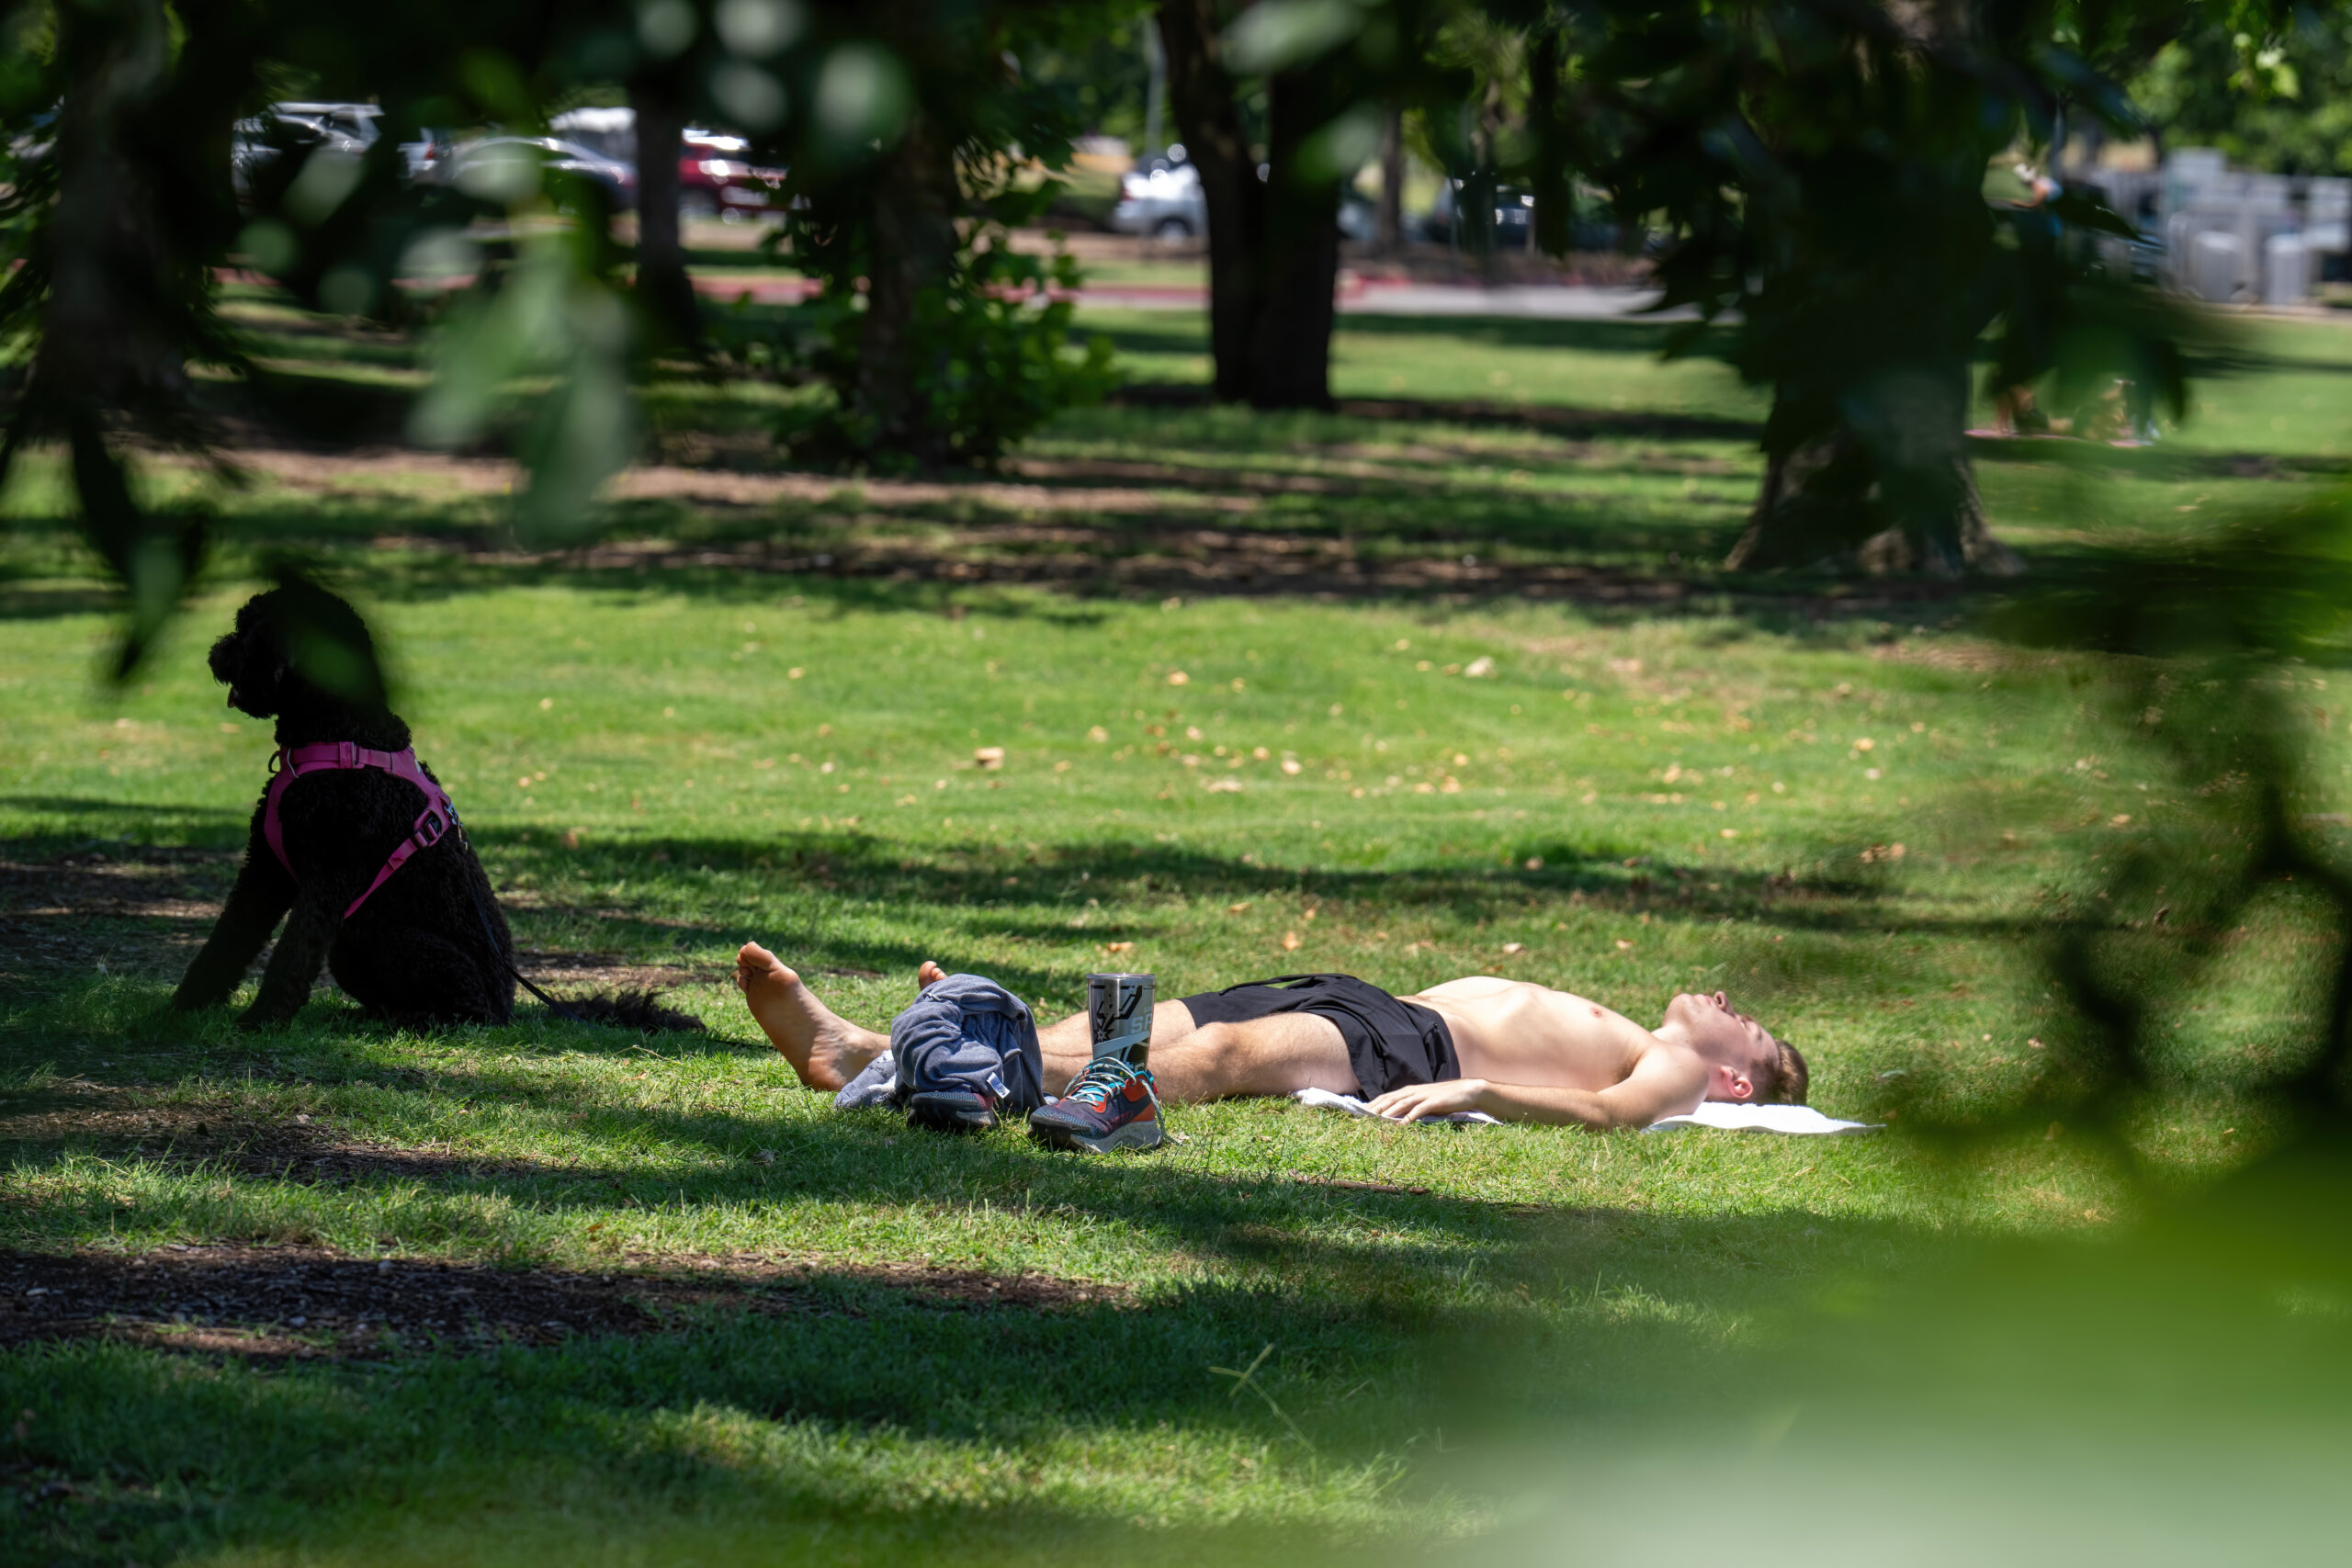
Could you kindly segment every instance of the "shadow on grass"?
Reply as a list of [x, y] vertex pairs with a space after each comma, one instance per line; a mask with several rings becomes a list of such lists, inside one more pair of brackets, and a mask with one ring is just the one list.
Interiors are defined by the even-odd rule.
[[[944, 845], [914, 859], [897, 840], [856, 829], [777, 829], [757, 838], [659, 835], [564, 844], [550, 831], [490, 824], [469, 830], [502, 895], [525, 878], [533, 898], [504, 907], [524, 950], [563, 950], [560, 932], [592, 920], [599, 947], [644, 963], [695, 945], [730, 945], [750, 933], [747, 918], [673, 916], [677, 908], [737, 908], [744, 879], [891, 912], [890, 926], [913, 930], [928, 918], [951, 928], [906, 941], [853, 941], [820, 914], [766, 931], [761, 941], [789, 943], [798, 961], [856, 974], [907, 974], [959, 935], [1050, 942], [1130, 941], [1155, 933], [1148, 913], [1088, 908], [1092, 900], [1290, 898], [1371, 922], [1408, 914], [1478, 930], [1533, 908], [1566, 906], [1698, 923], [1742, 919], [1795, 933], [1929, 933], [1945, 938], [2023, 935], [2042, 927], [2030, 919], [1935, 919], [1915, 894], [1899, 918], [1882, 906], [1892, 874], [1860, 860], [1863, 843], [1817, 857], [1805, 877], [1671, 859], [1638, 844], [1569, 840], [1536, 827], [1513, 837], [1504, 863], [1404, 868], [1287, 865], [1151, 841], [1067, 841], [1029, 851], [994, 844]], [[8, 807], [190, 822], [202, 840], [195, 849], [154, 849], [70, 833], [0, 840], [0, 860], [17, 863], [3, 886], [60, 925], [97, 917], [135, 917], [192, 939], [210, 930], [205, 908], [151, 913], [151, 905], [223, 896], [244, 830], [243, 813], [88, 802], [77, 797], [4, 797]], [[1009, 985], [1030, 996], [1062, 971], [1000, 965]], [[638, 895], [591, 894], [592, 903], [562, 903], [564, 886], [634, 886]], [[99, 845], [114, 855], [100, 865], [70, 865], [62, 857]]]
[[[1736, 617], [1763, 631], [1798, 635], [1861, 618], [1944, 616], [2002, 593], [1997, 584], [1915, 580], [1855, 581], [1792, 574], [1735, 579], [1700, 568], [1735, 532], [1591, 517], [1543, 526], [1545, 536], [1588, 543], [1594, 562], [1531, 541], [1495, 549], [1493, 531], [1449, 530], [1399, 514], [1394, 536], [1354, 535], [1332, 522], [1309, 530], [1203, 529], [1197, 517], [1174, 525], [1057, 524], [1053, 546], [1038, 549], [1023, 540], [1033, 524], [968, 525], [964, 539], [943, 546], [910, 520], [899, 533], [845, 521], [752, 519], [720, 529], [683, 505], [629, 503], [634, 527], [613, 531], [623, 541], [653, 530], [655, 547], [596, 542], [564, 551], [523, 552], [503, 545], [492, 523], [456, 522], [428, 506], [341, 503], [332, 527], [265, 525], [244, 541], [306, 557], [315, 571], [365, 581], [367, 594], [380, 601], [427, 602], [517, 588], [561, 588], [588, 593], [694, 597], [722, 604], [774, 608], [786, 595], [810, 601], [809, 613], [969, 614], [1079, 626], [1096, 624], [1098, 602], [1227, 596], [1458, 608], [1529, 601], [1574, 604], [1602, 625], [1664, 616]], [[112, 608], [119, 601], [85, 581], [50, 580], [0, 595], [0, 612], [16, 620], [55, 619]], [[1686, 550], [1694, 565], [1660, 567], [1650, 558]], [[223, 559], [219, 576], [238, 581], [249, 565]]]
[[[717, 1517], [743, 1521], [766, 1550], [821, 1529], [831, 1551], [857, 1543], [1034, 1561], [1148, 1513], [1191, 1528], [1122, 1536], [1123, 1561], [1170, 1545], [1311, 1558], [1381, 1528], [1408, 1530], [1431, 1497], [1410, 1459], [1432, 1436], [1650, 1402], [1726, 1375], [1731, 1352], [1709, 1320], [1787, 1293], [1747, 1264], [1775, 1247], [1812, 1261], [1875, 1262], [1913, 1237], [1875, 1226], [1828, 1227], [1798, 1213], [1733, 1222], [1664, 1222], [1597, 1213], [1526, 1239], [1517, 1255], [1529, 1300], [1473, 1305], [1444, 1283], [1419, 1301], [1311, 1299], [1275, 1286], [1198, 1284], [1131, 1305], [1091, 1303], [1056, 1311], [940, 1309], [849, 1273], [804, 1277], [802, 1308], [785, 1316], [718, 1311], [688, 1318], [676, 1332], [462, 1357], [409, 1353], [380, 1369], [197, 1367], [161, 1350], [85, 1343], [0, 1355], [0, 1400], [35, 1412], [11, 1452], [20, 1544], [39, 1543], [41, 1562], [147, 1560], [220, 1546], [315, 1548], [399, 1524], [411, 1539], [498, 1499], [503, 1529], [580, 1530], [583, 1517], [605, 1551], [657, 1523], [668, 1543]], [[1662, 1298], [1693, 1305], [1674, 1321], [1609, 1304]], [[1251, 1381], [1276, 1412], [1211, 1370], [1247, 1367], [1269, 1347]], [[942, 1145], [943, 1158], [986, 1162], [985, 1147]], [[1151, 1171], [1136, 1167], [1093, 1177], [1106, 1190]], [[1363, 1205], [1320, 1223], [1395, 1217]], [[1367, 1252], [1363, 1278], [1395, 1272]]]
[[[2262, 1462], [2293, 1455], [2316, 1541], [2349, 1369], [2335, 1314], [2280, 1304], [2333, 1299], [2346, 1259], [2324, 1203], [2346, 1190], [2340, 1173], [2268, 1206], [2289, 1240], [2245, 1246], [2236, 1232], [2257, 1193], [2217, 1194], [2193, 1227], [1989, 1247], [1926, 1224], [1841, 1221], [1792, 1210], [1681, 1221], [1631, 1210], [1581, 1210], [1531, 1223], [1493, 1280], [1453, 1275], [1432, 1306], [1302, 1301], [1284, 1290], [1222, 1283], [1063, 1312], [938, 1311], [850, 1278], [810, 1280], [811, 1309], [786, 1318], [717, 1314], [666, 1336], [399, 1361], [379, 1372], [308, 1366], [271, 1374], [98, 1344], [0, 1356], [0, 1399], [33, 1412], [13, 1440], [14, 1519], [29, 1561], [113, 1562], [261, 1548], [292, 1555], [372, 1539], [467, 1540], [459, 1557], [516, 1543], [629, 1549], [763, 1562], [808, 1539], [888, 1555], [1039, 1561], [1089, 1549], [1136, 1559], [1360, 1560], [1387, 1533], [1406, 1553], [1482, 1521], [1482, 1506], [1538, 1495], [1567, 1468], [1651, 1467], [1664, 1505], [1699, 1472], [1759, 1463], [1799, 1420], [1786, 1470], [1753, 1472], [1798, 1495], [1780, 1518], [1820, 1536], [1822, 1498], [1863, 1495], [1840, 1447], [1883, 1446], [1887, 1461], [1851, 1559], [2005, 1506], [1969, 1449], [2015, 1455], [2083, 1497], [2075, 1515], [2034, 1513], [2018, 1540], [2047, 1541], [2055, 1517], [2092, 1540], [2214, 1471], [2157, 1466], [2120, 1491], [2093, 1461], [2142, 1466], [2183, 1444], [2199, 1461], [2260, 1439]], [[1625, 1562], [1657, 1555], [1657, 1503], [1616, 1506]], [[1540, 1539], [1551, 1558], [1612, 1506], [1594, 1495]], [[1253, 1382], [1282, 1416], [1211, 1370], [1244, 1366], [1271, 1346]]]

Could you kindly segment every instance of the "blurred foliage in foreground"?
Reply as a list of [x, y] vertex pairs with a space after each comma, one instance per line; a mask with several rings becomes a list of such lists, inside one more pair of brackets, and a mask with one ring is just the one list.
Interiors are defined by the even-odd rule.
[[[409, 423], [412, 440], [450, 448], [498, 438], [525, 464], [514, 522], [526, 542], [568, 541], [593, 526], [594, 490], [635, 454], [639, 426], [629, 381], [646, 355], [700, 344], [674, 240], [633, 288], [610, 234], [610, 192], [514, 140], [453, 159], [454, 177], [414, 179], [402, 146], [465, 140], [469, 127], [537, 135], [552, 108], [620, 87], [659, 115], [639, 156], [673, 165], [662, 188], [674, 199], [677, 129], [693, 117], [737, 127], [791, 175], [785, 192], [809, 268], [826, 280], [821, 329], [787, 340], [838, 398], [825, 444], [857, 463], [985, 462], [1053, 411], [1103, 389], [1107, 349], [1070, 350], [1067, 310], [1041, 296], [1075, 279], [1001, 253], [1002, 225], [1049, 201], [1074, 127], [1070, 89], [1023, 80], [1009, 50], [1031, 31], [1104, 25], [1089, 8], [933, 3], [806, 6], [777, 0], [547, 8], [512, 2], [377, 12], [274, 0], [214, 5], [119, 0], [58, 6], [31, 0], [0, 7], [0, 128], [6, 130], [0, 243], [17, 265], [0, 292], [14, 374], [1, 468], [29, 443], [67, 445], [85, 535], [130, 602], [117, 673], [130, 671], [195, 575], [205, 551], [202, 518], [149, 514], [126, 471], [127, 444], [151, 440], [209, 455], [220, 445], [192, 368], [223, 368], [258, 392], [263, 382], [215, 313], [216, 269], [234, 260], [279, 280], [304, 304], [342, 313], [432, 323], [435, 380]], [[245, 155], [246, 189], [235, 186], [239, 123], [294, 92], [379, 107], [375, 141], [299, 144], [252, 127], [276, 158]]]
[[2352, 1106], [2352, 874], [2328, 842], [2338, 791], [2312, 773], [2310, 705], [2295, 696], [2352, 660], [2352, 571], [2340, 502], [2241, 525], [2184, 546], [2121, 557], [2007, 607], [2001, 619], [2019, 641], [2092, 653], [2103, 675], [2102, 701], [2120, 745], [2149, 753], [2174, 781], [2164, 816], [2104, 855], [2104, 888], [2088, 908], [2059, 912], [2051, 924], [2051, 967], [2069, 1009], [2048, 1094], [2022, 1109], [2029, 1120], [2052, 1114], [2114, 1128], [2141, 1111], [2148, 1096], [2215, 1082], [2212, 1065], [2181, 1061], [2167, 1041], [2202, 988], [2228, 965], [2232, 934], [2259, 904], [2286, 896], [2313, 955], [2301, 1049], [2231, 1061], [2222, 1074], [2237, 1092], [2270, 1112], [2279, 1140], [2346, 1145], [2344, 1112]]

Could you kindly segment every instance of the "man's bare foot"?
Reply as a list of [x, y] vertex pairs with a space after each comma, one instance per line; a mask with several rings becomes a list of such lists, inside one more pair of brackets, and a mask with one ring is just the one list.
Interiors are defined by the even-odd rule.
[[935, 961], [924, 960], [919, 966], [917, 976], [919, 991], [936, 984], [947, 977], [947, 974]]
[[827, 1008], [792, 969], [758, 943], [747, 943], [739, 951], [736, 978], [752, 1014], [774, 1046], [789, 1061], [806, 1088], [829, 1091], [838, 1090], [889, 1045], [888, 1037], [848, 1022]]

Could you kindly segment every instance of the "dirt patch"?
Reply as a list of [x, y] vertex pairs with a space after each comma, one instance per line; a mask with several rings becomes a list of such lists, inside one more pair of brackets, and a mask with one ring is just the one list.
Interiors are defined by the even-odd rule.
[[547, 1344], [587, 1334], [641, 1334], [660, 1330], [680, 1308], [722, 1304], [782, 1311], [794, 1303], [773, 1292], [755, 1292], [720, 1276], [702, 1280], [494, 1269], [481, 1266], [407, 1260], [360, 1261], [314, 1247], [205, 1246], [167, 1248], [144, 1255], [0, 1253], [0, 1345], [43, 1339], [101, 1337], [181, 1349], [280, 1359], [390, 1355], [405, 1348], [467, 1347], [503, 1341]]
[[1004, 1277], [914, 1265], [828, 1269], [804, 1262], [758, 1258], [661, 1259], [656, 1272], [633, 1255], [610, 1273], [501, 1269], [476, 1264], [405, 1259], [365, 1260], [304, 1246], [176, 1245], [144, 1254], [0, 1252], [0, 1347], [49, 1339], [103, 1337], [173, 1349], [272, 1360], [383, 1358], [417, 1350], [481, 1348], [505, 1343], [548, 1345], [583, 1336], [639, 1336], [686, 1326], [696, 1309], [855, 1314], [855, 1307], [820, 1300], [808, 1286], [820, 1274], [889, 1288], [933, 1307], [1054, 1309], [1123, 1298], [1125, 1287], [1030, 1276]]
[[[950, 481], [857, 479], [801, 471], [753, 472], [656, 464], [634, 467], [615, 477], [604, 492], [609, 500], [674, 500], [716, 510], [765, 510], [786, 502], [821, 505], [854, 494], [862, 504], [894, 511], [958, 502], [1006, 513], [1078, 512], [1100, 513], [1160, 513], [1170, 510], [1250, 511], [1258, 503], [1248, 496], [1187, 496], [1155, 488], [1051, 486], [984, 479]], [[237, 464], [291, 490], [322, 494], [413, 494], [422, 491], [503, 496], [512, 490], [522, 471], [514, 460], [388, 450], [331, 455], [275, 448], [239, 450]]]
[[704, 1276], [718, 1276], [750, 1281], [804, 1285], [817, 1279], [846, 1280], [903, 1292], [930, 1306], [970, 1308], [1002, 1306], [1042, 1309], [1132, 1302], [1132, 1288], [1124, 1282], [1082, 1280], [1035, 1273], [1003, 1275], [922, 1262], [839, 1264], [820, 1258], [752, 1254], [703, 1255], [681, 1261], [651, 1254], [630, 1252], [622, 1255], [626, 1265], [649, 1270], [686, 1267]]
[[239, 860], [234, 852], [141, 848], [135, 859], [91, 852], [43, 863], [0, 859], [0, 981], [25, 978], [35, 973], [103, 963], [118, 968], [159, 964], [175, 973], [211, 931]]
[[[1343, 537], [1190, 527], [1094, 527], [1072, 523], [1046, 527], [1020, 525], [953, 528], [919, 539], [853, 527], [825, 539], [821, 547], [768, 539], [684, 543], [662, 539], [611, 540], [561, 555], [481, 551], [473, 558], [501, 566], [550, 566], [636, 573], [691, 570], [878, 579], [896, 583], [1020, 584], [1058, 587], [1091, 595], [1273, 594], [1328, 598], [1442, 594], [1464, 600], [1508, 597], [1672, 606], [1702, 589], [1682, 581], [1574, 564], [1499, 562], [1471, 553], [1405, 554]], [[449, 548], [449, 542], [412, 540], [420, 547]]]
[[72, 1078], [32, 1096], [17, 1097], [17, 1108], [0, 1117], [0, 1145], [85, 1146], [109, 1156], [137, 1157], [176, 1168], [209, 1167], [250, 1176], [312, 1184], [342, 1185], [395, 1178], [442, 1179], [461, 1176], [526, 1176], [544, 1173], [537, 1164], [486, 1158], [447, 1149], [422, 1149], [348, 1138], [325, 1122], [300, 1114], [292, 1121], [254, 1119], [220, 1105], [145, 1104], [140, 1092]]

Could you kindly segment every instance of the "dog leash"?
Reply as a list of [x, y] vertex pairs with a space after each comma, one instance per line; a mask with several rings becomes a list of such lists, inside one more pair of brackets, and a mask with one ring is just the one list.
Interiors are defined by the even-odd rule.
[[[580, 1024], [591, 1024], [595, 1022], [547, 995], [519, 970], [499, 943], [479, 886], [467, 874], [466, 882], [491, 950], [512, 977], [559, 1018]], [[451, 814], [461, 846], [470, 849], [462, 823], [456, 823], [454, 809]]]

